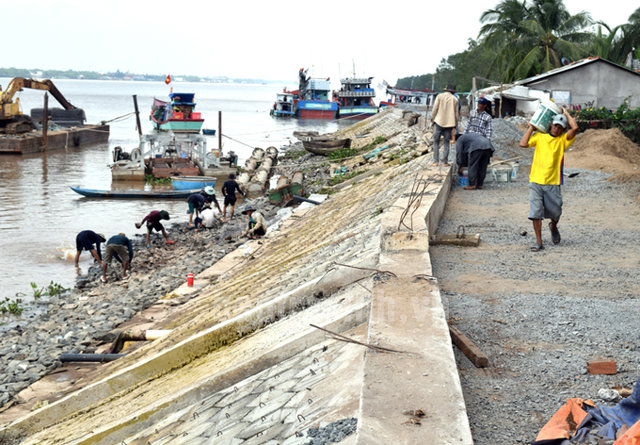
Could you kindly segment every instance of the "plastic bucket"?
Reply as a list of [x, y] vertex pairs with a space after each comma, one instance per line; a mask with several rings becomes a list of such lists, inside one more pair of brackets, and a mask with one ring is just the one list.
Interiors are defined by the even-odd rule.
[[462, 174], [458, 176], [458, 185], [463, 187], [469, 185], [468, 171], [467, 167], [462, 169]]
[[530, 124], [543, 133], [547, 133], [550, 129], [553, 118], [558, 114], [562, 114], [562, 109], [557, 105], [555, 103], [545, 99], [541, 99], [539, 106], [537, 110], [530, 120]]

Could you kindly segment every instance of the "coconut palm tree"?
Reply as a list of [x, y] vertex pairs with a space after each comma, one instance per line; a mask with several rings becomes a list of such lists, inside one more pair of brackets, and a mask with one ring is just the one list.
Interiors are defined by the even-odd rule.
[[590, 15], [585, 11], [571, 16], [562, 0], [535, 0], [519, 2], [515, 0], [503, 0], [495, 9], [486, 11], [481, 15], [481, 22], [485, 23], [480, 32], [484, 42], [491, 46], [501, 45], [498, 52], [503, 60], [504, 82], [537, 74], [561, 66], [562, 57], [575, 60], [586, 54], [587, 46], [592, 36], [586, 29], [591, 23]]

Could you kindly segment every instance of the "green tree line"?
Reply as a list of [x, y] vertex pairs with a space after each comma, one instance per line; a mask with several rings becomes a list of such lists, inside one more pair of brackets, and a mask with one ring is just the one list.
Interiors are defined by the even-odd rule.
[[[594, 20], [588, 12], [582, 11], [572, 16], [568, 11], [563, 0], [503, 0], [493, 8], [484, 11], [478, 19], [482, 25], [477, 39], [469, 39], [467, 49], [462, 52], [443, 58], [434, 73], [399, 78], [395, 86], [403, 88], [442, 90], [448, 83], [456, 84], [458, 91], [469, 91], [472, 86], [472, 77], [490, 79], [496, 82], [508, 83], [539, 74], [586, 57], [601, 57], [623, 66], [629, 58], [640, 59], [640, 7], [629, 17], [627, 23], [613, 27], [601, 21]], [[478, 82], [478, 88], [489, 85]]]

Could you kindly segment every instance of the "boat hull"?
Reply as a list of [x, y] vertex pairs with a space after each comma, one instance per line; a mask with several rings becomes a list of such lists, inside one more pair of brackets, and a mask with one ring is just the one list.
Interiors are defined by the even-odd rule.
[[351, 143], [351, 139], [340, 139], [336, 140], [326, 139], [309, 139], [302, 141], [304, 149], [311, 153], [326, 156], [337, 150], [342, 148], [346, 148], [350, 147]]
[[77, 187], [69, 187], [75, 192], [83, 196], [92, 198], [113, 199], [186, 199], [192, 194], [200, 192], [200, 189], [186, 190], [168, 190], [164, 191], [142, 190], [116, 191], [92, 189], [88, 189]]
[[199, 133], [204, 123], [204, 119], [193, 119], [189, 120], [183, 119], [170, 119], [159, 124], [160, 130], [169, 131], [180, 132]]
[[338, 114], [340, 118], [356, 119], [364, 119], [368, 117], [372, 116], [378, 113], [378, 107], [362, 106], [355, 106], [353, 107], [340, 107]]
[[338, 104], [334, 102], [324, 101], [300, 100], [297, 104], [297, 116], [303, 119], [335, 119], [338, 111]]
[[203, 176], [175, 176], [171, 178], [172, 186], [174, 190], [184, 190], [201, 189], [207, 186], [215, 187], [216, 182], [218, 178]]

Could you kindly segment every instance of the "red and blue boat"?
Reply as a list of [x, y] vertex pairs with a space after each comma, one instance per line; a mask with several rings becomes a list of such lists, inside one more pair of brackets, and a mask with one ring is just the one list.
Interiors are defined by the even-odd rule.
[[296, 114], [299, 118], [306, 119], [335, 119], [338, 112], [338, 104], [330, 99], [331, 88], [329, 79], [323, 79], [307, 78], [302, 74], [300, 80], [300, 88], [298, 93], [299, 97], [295, 104]]
[[341, 79], [341, 89], [334, 93], [337, 99], [339, 108], [338, 115], [339, 118], [362, 119], [369, 117], [378, 113], [379, 107], [375, 105], [373, 98], [375, 97], [375, 91], [371, 86], [371, 81], [374, 77], [362, 78], [354, 78], [349, 78]]
[[195, 112], [194, 93], [171, 93], [169, 96], [171, 101], [167, 102], [154, 98], [153, 106], [151, 110], [150, 119], [158, 131], [170, 131], [178, 133], [199, 133], [202, 127], [204, 120], [199, 112]]

